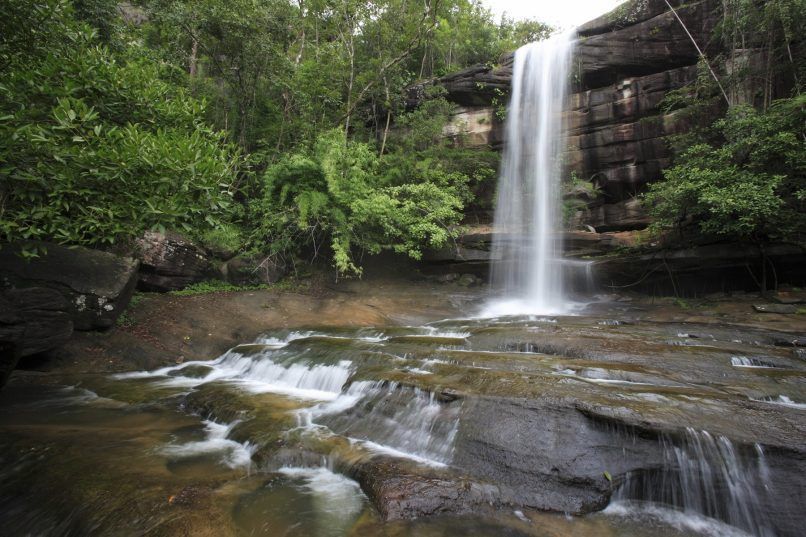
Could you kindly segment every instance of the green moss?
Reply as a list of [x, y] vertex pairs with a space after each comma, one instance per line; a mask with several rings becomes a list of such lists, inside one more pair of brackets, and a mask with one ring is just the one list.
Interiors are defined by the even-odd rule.
[[266, 290], [291, 291], [300, 291], [308, 288], [310, 284], [306, 281], [289, 278], [273, 284], [244, 285], [236, 285], [219, 280], [210, 280], [197, 283], [190, 285], [183, 289], [170, 292], [172, 296], [189, 296], [212, 293], [225, 292], [236, 292]]
[[116, 320], [116, 325], [119, 327], [129, 327], [134, 325], [136, 321], [132, 315], [133, 311], [149, 297], [145, 293], [135, 292], [131, 298], [124, 311], [120, 314]]

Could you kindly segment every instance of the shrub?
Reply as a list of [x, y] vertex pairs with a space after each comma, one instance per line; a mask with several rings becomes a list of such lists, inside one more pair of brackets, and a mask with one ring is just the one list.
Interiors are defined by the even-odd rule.
[[31, 46], [29, 50], [9, 55], [0, 88], [0, 240], [37, 239], [84, 245], [110, 244], [153, 227], [189, 230], [214, 227], [231, 202], [231, 187], [240, 159], [221, 134], [213, 131], [203, 124], [204, 103], [193, 98], [178, 84], [169, 80], [174, 70], [152, 60], [143, 49], [133, 45], [123, 53], [114, 53], [99, 43], [94, 29], [73, 19], [68, 3], [50, 2], [48, 46]]

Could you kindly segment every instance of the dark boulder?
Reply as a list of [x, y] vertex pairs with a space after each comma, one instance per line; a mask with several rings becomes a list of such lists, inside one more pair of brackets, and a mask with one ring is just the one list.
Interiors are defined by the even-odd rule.
[[137, 255], [141, 262], [141, 268], [138, 287], [147, 291], [167, 292], [181, 289], [189, 285], [215, 277], [215, 271], [211, 262], [211, 256], [207, 251], [179, 233], [169, 231], [164, 233], [148, 231], [136, 242], [138, 251]]
[[16, 289], [35, 287], [45, 287], [59, 292], [67, 300], [69, 312], [76, 330], [106, 329], [114, 325], [116, 319], [128, 303], [135, 288], [138, 264], [136, 260], [97, 250], [80, 247], [71, 247], [41, 242], [28, 244], [35, 246], [40, 252], [39, 256], [31, 259], [25, 259], [19, 254], [22, 244], [6, 245], [0, 251], [0, 277], [4, 286]]
[[34, 287], [19, 289], [8, 289], [0, 292], [0, 388], [4, 385], [8, 377], [21, 357], [46, 351], [59, 346], [68, 340], [73, 330], [73, 323], [70, 315], [68, 302], [61, 293], [52, 289]]
[[384, 520], [415, 519], [428, 516], [453, 515], [476, 513], [490, 506], [499, 504], [500, 492], [497, 486], [487, 483], [480, 483], [468, 478], [454, 475], [445, 471], [416, 469], [407, 463], [384, 457], [377, 457], [372, 460], [351, 466], [347, 473], [360, 484], [363, 491], [376, 507]]

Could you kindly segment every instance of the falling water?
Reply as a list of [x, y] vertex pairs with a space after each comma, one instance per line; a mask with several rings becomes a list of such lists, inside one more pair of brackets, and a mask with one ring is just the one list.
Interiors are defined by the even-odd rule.
[[574, 41], [574, 33], [564, 33], [548, 40], [526, 45], [515, 52], [511, 101], [507, 112], [506, 141], [499, 183], [494, 233], [492, 282], [505, 301], [491, 307], [495, 314], [541, 313], [555, 313], [563, 311], [565, 305], [561, 267], [562, 243], [556, 238], [560, 220], [560, 184], [562, 169], [562, 156], [565, 146], [565, 132], [562, 114], [568, 90], [569, 69]]
[[695, 513], [722, 521], [760, 537], [771, 537], [775, 535], [761, 500], [771, 486], [763, 448], [757, 444], [752, 453], [744, 453], [727, 438], [688, 428], [683, 439], [664, 438], [662, 442], [664, 457], [664, 465], [657, 472], [629, 475], [614, 497], [615, 501], [634, 500], [670, 505], [686, 513]]

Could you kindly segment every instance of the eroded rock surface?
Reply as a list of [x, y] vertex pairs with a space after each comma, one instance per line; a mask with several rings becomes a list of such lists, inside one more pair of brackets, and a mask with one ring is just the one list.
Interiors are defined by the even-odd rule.
[[40, 252], [37, 258], [26, 259], [19, 255], [20, 244], [4, 246], [0, 251], [0, 280], [7, 287], [19, 289], [34, 287], [45, 287], [59, 292], [67, 301], [74, 328], [78, 330], [106, 329], [114, 325], [115, 321], [128, 303], [135, 288], [139, 263], [133, 259], [97, 250], [80, 247], [67, 247], [51, 243], [35, 243]]

